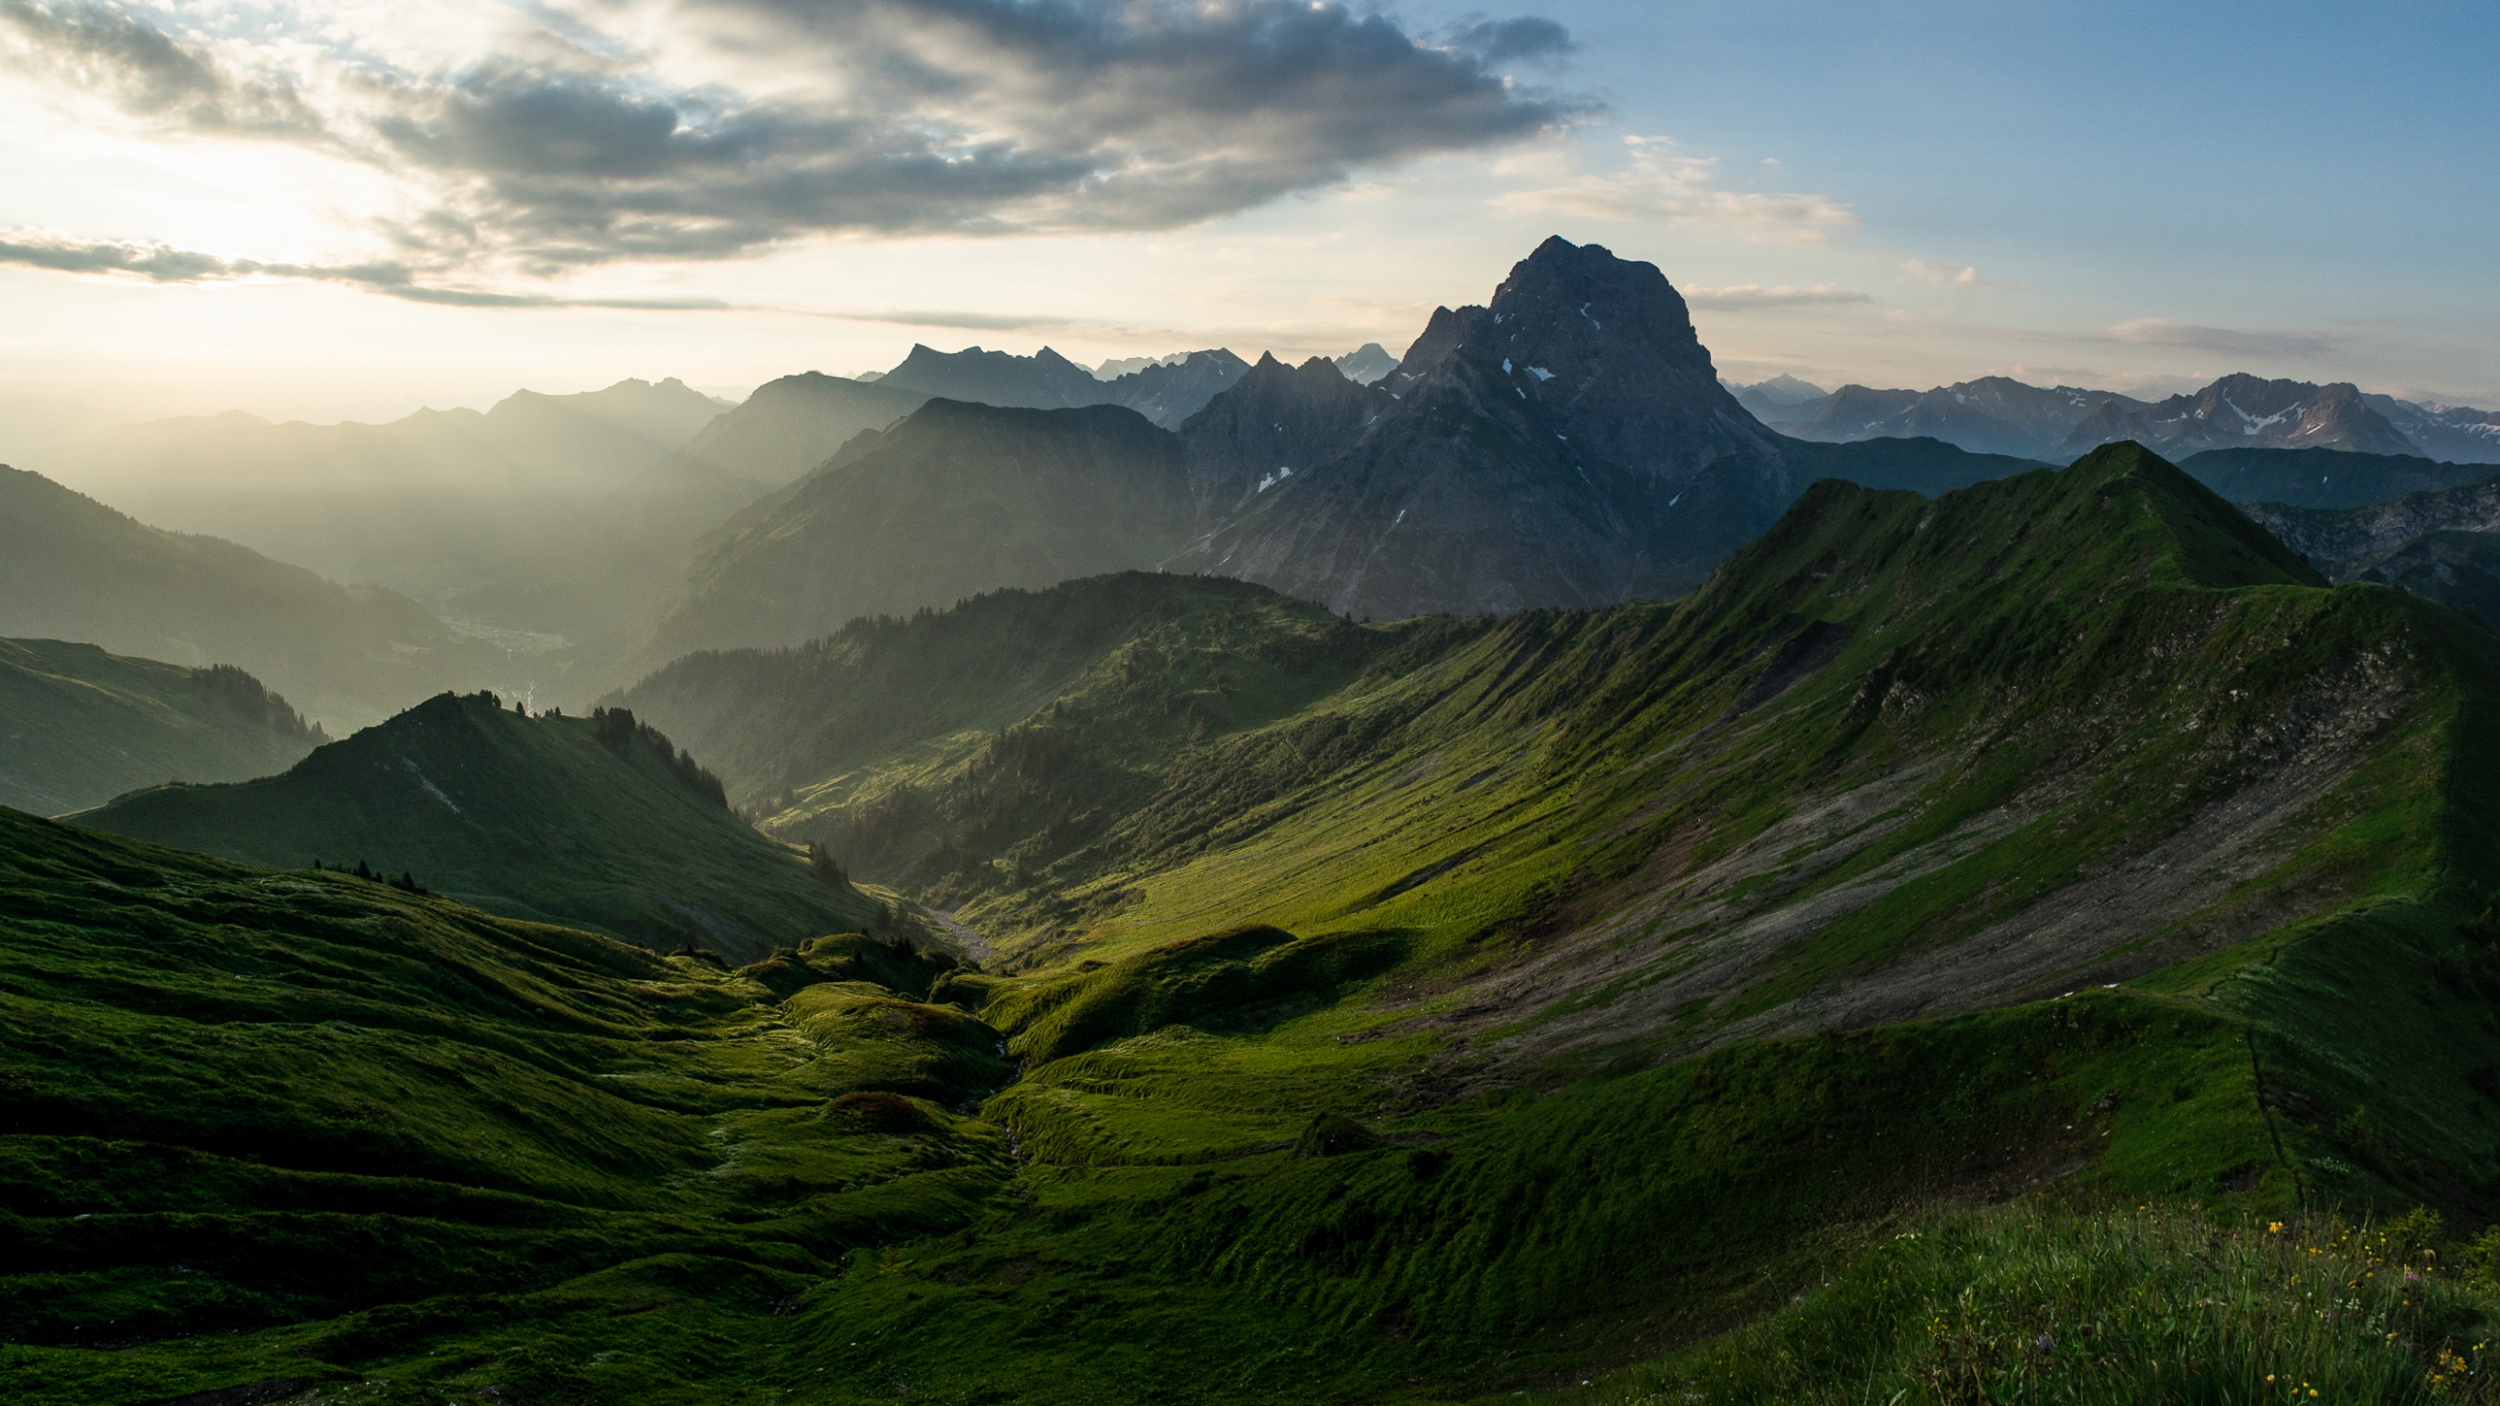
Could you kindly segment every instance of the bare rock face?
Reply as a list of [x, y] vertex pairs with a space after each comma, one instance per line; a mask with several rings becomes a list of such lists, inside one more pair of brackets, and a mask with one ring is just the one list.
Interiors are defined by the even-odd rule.
[[1366, 428], [1397, 403], [1389, 392], [1348, 380], [1334, 363], [1316, 356], [1295, 368], [1265, 354], [1231, 389], [1196, 413], [1181, 426], [1182, 455], [1202, 521], [1220, 521], [1271, 489], [1351, 448]]
[[[1724, 389], [1679, 297], [1655, 266], [1553, 238], [1516, 266], [1486, 308], [1441, 309], [1384, 387], [1393, 399], [1338, 453], [1255, 492], [1178, 565], [1243, 577], [1356, 614], [1387, 618], [1429, 612], [1502, 612], [1542, 606], [1587, 607], [1690, 590], [1718, 559], [1771, 524], [1795, 493], [1778, 441]], [[1201, 416], [1248, 389], [1256, 373]]]

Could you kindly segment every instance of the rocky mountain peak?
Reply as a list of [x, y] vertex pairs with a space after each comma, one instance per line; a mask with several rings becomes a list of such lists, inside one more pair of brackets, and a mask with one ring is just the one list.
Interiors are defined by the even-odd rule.
[[1574, 461], [1600, 460], [1641, 477], [1677, 476], [1736, 449], [1739, 442], [1775, 462], [1777, 452], [1759, 422], [1722, 386], [1683, 301], [1654, 264], [1620, 259], [1601, 245], [1577, 245], [1552, 237], [1514, 267], [1483, 313], [1469, 324], [1454, 357], [1472, 373], [1459, 379], [1450, 359], [1413, 393], [1431, 399], [1440, 383], [1474, 396], [1491, 387], [1492, 402], [1519, 410], [1536, 423], [1536, 438], [1565, 442]]
[[1368, 342], [1355, 351], [1334, 359], [1336, 366], [1348, 379], [1360, 384], [1372, 384], [1398, 370], [1399, 360], [1392, 356], [1378, 342]]
[[1716, 385], [1708, 352], [1700, 343], [1685, 303], [1654, 264], [1620, 259], [1600, 245], [1577, 246], [1553, 236], [1514, 267], [1491, 301], [1488, 318], [1474, 328], [1469, 341], [1491, 349], [1569, 359], [1630, 353], [1667, 367], [1703, 373]]

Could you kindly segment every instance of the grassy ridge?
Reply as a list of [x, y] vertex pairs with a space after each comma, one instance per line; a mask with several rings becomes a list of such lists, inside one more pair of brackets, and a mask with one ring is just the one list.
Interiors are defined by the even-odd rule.
[[426, 887], [508, 916], [587, 927], [660, 948], [707, 946], [744, 961], [813, 935], [863, 928], [877, 919], [871, 898], [812, 873], [803, 855], [760, 836], [727, 809], [717, 783], [659, 733], [618, 712], [597, 718], [525, 717], [482, 695], [440, 696], [381, 725], [320, 749], [283, 775], [236, 785], [160, 785], [75, 817], [83, 825], [248, 862], [284, 867], [370, 863], [387, 875], [411, 874]]
[[238, 668], [192, 668], [112, 655], [95, 646], [48, 640], [0, 640], [0, 736], [8, 743], [0, 769], [0, 805], [49, 815], [92, 806], [128, 790], [174, 778], [208, 781], [237, 780], [284, 770], [324, 739], [287, 704]]

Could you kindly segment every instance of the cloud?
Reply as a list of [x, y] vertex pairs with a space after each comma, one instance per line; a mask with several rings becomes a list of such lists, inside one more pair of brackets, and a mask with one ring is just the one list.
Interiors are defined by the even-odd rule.
[[343, 283], [406, 301], [452, 306], [491, 308], [601, 308], [647, 310], [723, 310], [731, 305], [714, 298], [571, 298], [542, 294], [520, 294], [417, 283], [409, 267], [394, 263], [327, 265], [238, 260], [156, 244], [75, 240], [56, 235], [21, 231], [0, 240], [0, 263], [73, 273], [127, 273], [160, 283], [208, 283], [260, 278]]
[[815, 235], [1155, 230], [1221, 216], [1427, 155], [1490, 148], [1563, 127], [1589, 107], [1516, 82], [1500, 66], [1567, 53], [1569, 32], [1543, 18], [1473, 22], [1444, 44], [1425, 43], [1386, 18], [1316, 0], [619, 0], [513, 8], [518, 31], [431, 63], [353, 49], [342, 12], [305, 0], [282, 33], [202, 36], [169, 5], [107, 5], [98, 0], [0, 0], [0, 63], [108, 101], [152, 133], [285, 141], [358, 160], [400, 182], [413, 212], [376, 226], [393, 257], [420, 269], [552, 272], [615, 261], [735, 258]]
[[828, 311], [817, 315], [834, 319], [906, 326], [980, 330], [1033, 331], [1057, 331], [1088, 324], [1066, 317], [1039, 315], [996, 314], [975, 312], [934, 310], [897, 310], [893, 311]]
[[2173, 347], [2239, 357], [2311, 357], [2325, 354], [2352, 340], [2352, 334], [2310, 330], [2246, 331], [2195, 325], [2160, 319], [2139, 319], [2111, 326], [2106, 333], [2110, 339], [2129, 344]]
[[321, 139], [324, 125], [292, 81], [237, 73], [208, 46], [176, 39], [149, 22], [119, 8], [86, 3], [40, 3], [36, 0], [0, 0], [0, 57], [14, 67], [80, 91], [107, 97], [130, 114], [193, 132]]
[[1558, 213], [1584, 218], [1618, 220], [1659, 220], [1676, 224], [1720, 226], [1755, 241], [1803, 244], [1828, 242], [1835, 233], [1860, 228], [1863, 220], [1831, 196], [1818, 194], [1744, 192], [1723, 188], [1716, 159], [1679, 155], [1669, 137], [1625, 136], [1629, 164], [1617, 172], [1577, 174], [1550, 186], [1498, 196], [1496, 207], [1519, 212]]
[[1864, 291], [1825, 284], [1806, 287], [1748, 285], [1714, 288], [1690, 287], [1680, 290], [1689, 306], [1717, 310], [1743, 310], [1802, 305], [1871, 304], [1872, 297]]
[[1974, 266], [1949, 264], [1931, 265], [1915, 259], [1902, 261], [1900, 270], [1915, 281], [1937, 286], [1977, 287], [1985, 283]]
[[1488, 63], [1555, 58], [1575, 51], [1577, 47], [1564, 25], [1543, 18], [1527, 17], [1501, 21], [1479, 21], [1462, 26], [1448, 38], [1451, 46], [1476, 55]]

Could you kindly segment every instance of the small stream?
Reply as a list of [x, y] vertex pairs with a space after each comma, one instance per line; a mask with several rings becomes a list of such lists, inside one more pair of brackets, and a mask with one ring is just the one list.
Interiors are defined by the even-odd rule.
[[996, 954], [985, 936], [974, 929], [955, 920], [954, 910], [928, 909], [929, 913], [971, 956], [975, 962], [985, 966]]

